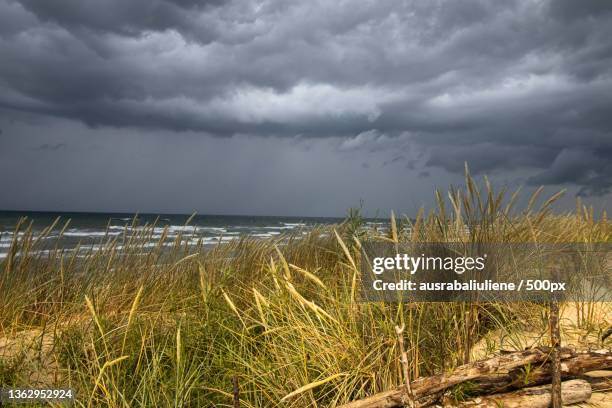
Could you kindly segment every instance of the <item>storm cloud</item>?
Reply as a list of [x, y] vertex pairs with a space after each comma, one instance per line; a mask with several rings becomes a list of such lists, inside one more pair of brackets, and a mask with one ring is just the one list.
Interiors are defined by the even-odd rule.
[[[509, 175], [529, 185], [573, 186], [578, 195], [605, 197], [612, 189], [612, 2], [596, 0], [453, 1], [437, 0], [321, 1], [69, 0], [0, 0], [0, 121], [23, 117], [83, 124], [82, 137], [104, 138], [112, 129], [141, 135], [142, 143], [147, 143], [147, 132], [230, 140], [266, 140], [262, 145], [297, 146], [286, 141], [298, 140], [302, 149], [312, 140], [314, 152], [325, 144], [340, 157], [353, 154], [362, 171], [407, 171], [415, 181], [431, 177], [443, 183], [445, 175], [459, 175], [468, 161], [472, 171], [510, 179]], [[37, 141], [49, 153], [65, 154], [64, 140]], [[6, 148], [16, 136], [4, 132], [0, 136]]]

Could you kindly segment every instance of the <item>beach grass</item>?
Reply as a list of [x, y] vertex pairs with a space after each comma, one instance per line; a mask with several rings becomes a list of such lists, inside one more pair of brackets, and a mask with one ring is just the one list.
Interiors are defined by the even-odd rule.
[[[575, 213], [558, 214], [551, 210], [558, 195], [543, 198], [539, 189], [524, 208], [515, 208], [518, 195], [495, 192], [487, 180], [480, 186], [466, 173], [466, 188], [436, 193], [438, 206], [428, 212], [422, 210], [415, 219], [391, 216], [389, 232], [366, 231], [358, 211], [352, 211], [342, 225], [316, 228], [304, 235], [286, 235], [267, 240], [243, 239], [210, 247], [188, 245], [180, 236], [150, 247], [154, 223], [121, 235], [102, 237], [97, 248], [70, 252], [58, 244], [50, 248], [33, 232], [30, 220], [20, 220], [8, 256], [0, 262], [0, 382], [1, 386], [73, 388], [79, 407], [173, 406], [178, 407], [232, 406], [237, 383], [242, 407], [331, 407], [397, 386], [403, 382], [395, 326], [404, 326], [411, 378], [437, 373], [500, 350], [548, 343], [546, 306], [529, 303], [389, 303], [360, 301], [360, 244], [366, 240], [441, 242], [612, 242], [612, 225], [606, 217], [578, 204]], [[598, 334], [610, 324], [610, 304], [582, 302], [563, 306], [574, 330], [583, 342], [597, 343]], [[67, 220], [59, 220], [42, 232], [61, 234]]]

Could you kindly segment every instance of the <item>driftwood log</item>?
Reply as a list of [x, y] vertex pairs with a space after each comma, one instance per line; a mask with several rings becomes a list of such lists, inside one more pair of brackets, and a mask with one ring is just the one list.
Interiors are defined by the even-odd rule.
[[[429, 406], [446, 390], [458, 384], [469, 382], [470, 393], [478, 394], [493, 394], [510, 391], [548, 382], [551, 378], [550, 367], [550, 348], [539, 348], [510, 353], [460, 366], [450, 373], [416, 379], [412, 384], [412, 389], [417, 407]], [[575, 378], [590, 370], [612, 368], [612, 350], [581, 352], [575, 351], [568, 348], [560, 348], [561, 368], [562, 378]], [[400, 386], [394, 389], [376, 394], [372, 396], [343, 405], [341, 408], [389, 408], [402, 407], [406, 391], [405, 386]]]
[[612, 392], [612, 372], [609, 377], [605, 378], [595, 378], [588, 376], [583, 376], [582, 378], [590, 383], [593, 392]]
[[[483, 376], [473, 381], [470, 388], [477, 393], [501, 393], [522, 388], [549, 383], [551, 380], [551, 369], [550, 362], [545, 362], [537, 365], [525, 366], [504, 372], [498, 372], [491, 375]], [[568, 354], [562, 352], [561, 359], [561, 379], [581, 378], [584, 373], [595, 370], [604, 370], [612, 368], [612, 350], [598, 350], [596, 351], [573, 351]]]
[[[508, 408], [546, 408], [551, 407], [553, 403], [552, 399], [551, 384], [528, 388], [503, 394], [498, 394], [476, 398], [456, 405], [444, 405], [460, 408], [497, 408], [501, 407]], [[567, 405], [587, 401], [591, 396], [591, 386], [586, 380], [569, 380], [561, 384], [561, 400], [563, 405]]]

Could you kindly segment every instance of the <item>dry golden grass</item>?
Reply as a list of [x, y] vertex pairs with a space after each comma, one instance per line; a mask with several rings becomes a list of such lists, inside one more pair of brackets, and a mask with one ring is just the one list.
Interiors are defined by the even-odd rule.
[[[230, 406], [232, 398], [232, 378], [237, 375], [244, 407], [330, 407], [392, 387], [402, 382], [394, 327], [404, 325], [412, 378], [448, 369], [468, 359], [489, 354], [501, 348], [520, 348], [535, 342], [546, 343], [546, 313], [542, 306], [534, 304], [419, 303], [413, 304], [360, 303], [360, 243], [367, 239], [451, 242], [466, 240], [477, 242], [612, 242], [612, 226], [605, 215], [598, 217], [581, 205], [575, 214], [555, 214], [550, 210], [555, 198], [540, 200], [538, 192], [523, 211], [513, 208], [517, 196], [494, 192], [485, 180], [483, 194], [468, 174], [465, 190], [451, 189], [446, 196], [437, 191], [438, 207], [426, 215], [422, 210], [414, 221], [392, 217], [390, 234], [373, 236], [361, 228], [362, 221], [356, 211], [340, 226], [317, 229], [301, 237], [284, 236], [274, 240], [243, 240], [209, 248], [189, 246], [178, 239], [167, 246], [146, 247], [154, 225], [145, 226], [133, 235], [102, 238], [100, 251], [70, 252], [58, 246], [44, 254], [26, 219], [16, 228], [23, 233], [13, 243], [9, 256], [0, 263], [0, 383], [4, 385], [26, 385], [69, 386], [76, 390], [78, 406], [174, 406], [179, 407]], [[610, 305], [588, 303], [564, 306], [564, 334], [591, 344], [610, 321]], [[46, 232], [63, 230], [60, 221]]]

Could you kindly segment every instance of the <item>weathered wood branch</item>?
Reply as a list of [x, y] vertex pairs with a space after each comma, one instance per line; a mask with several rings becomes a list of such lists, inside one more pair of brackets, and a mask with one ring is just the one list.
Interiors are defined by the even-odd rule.
[[[517, 368], [504, 372], [498, 372], [490, 375], [486, 375], [474, 380], [470, 385], [470, 390], [476, 393], [501, 393], [522, 388], [549, 383], [551, 380], [551, 369], [550, 362], [545, 362], [537, 365], [525, 366]], [[588, 371], [599, 370], [604, 370], [612, 368], [612, 350], [599, 350], [595, 351], [578, 351], [572, 352], [570, 356], [562, 355], [561, 368], [561, 379], [579, 378]]]
[[407, 354], [404, 347], [404, 331], [405, 327], [403, 323], [401, 327], [397, 326], [395, 328], [396, 332], [398, 336], [398, 343], [400, 351], [400, 356], [401, 362], [403, 369], [404, 378], [406, 389], [406, 403], [403, 405], [407, 405], [410, 408], [416, 408], [410, 382], [409, 366]]
[[[509, 370], [529, 364], [534, 364], [545, 361], [548, 356], [548, 350], [538, 349], [532, 349], [498, 356], [487, 360], [483, 360], [460, 366], [450, 373], [428, 377], [420, 378], [412, 382], [412, 389], [415, 399], [430, 395], [467, 381], [473, 380], [484, 375], [494, 373], [501, 370]], [[387, 408], [402, 407], [406, 390], [403, 385], [392, 390], [386, 391], [361, 400], [354, 401], [341, 407], [343, 408]], [[563, 351], [570, 352], [569, 348]]]
[[[546, 408], [552, 407], [553, 402], [552, 385], [544, 385], [540, 386], [527, 388], [503, 394], [498, 394], [480, 397], [454, 405], [443, 405], [447, 407], [468, 408]], [[592, 391], [589, 383], [584, 380], [571, 380], [562, 383], [560, 388], [561, 400], [563, 405], [567, 405], [587, 401], [591, 396]]]
[[[561, 343], [560, 336], [559, 313], [559, 304], [556, 298], [553, 296], [550, 305], [550, 323], [551, 343], [552, 349], [550, 362], [551, 370], [551, 394], [552, 408], [562, 408], [561, 375], [561, 360], [559, 351]], [[559, 271], [556, 267], [553, 272], [555, 275], [554, 279], [558, 280]]]
[[612, 378], [608, 379], [609, 378], [599, 378], [583, 377], [583, 379], [590, 383], [593, 392], [612, 392]]
[[[416, 379], [412, 384], [412, 389], [417, 406], [426, 406], [431, 403], [431, 396], [438, 394], [458, 384], [470, 382], [469, 391], [478, 394], [485, 394], [498, 393], [544, 383], [550, 380], [549, 348], [539, 348], [511, 353], [480, 361], [458, 367], [451, 373]], [[590, 370], [612, 368], [612, 350], [582, 352], [574, 351], [568, 348], [560, 348], [561, 374], [563, 378], [570, 378], [579, 376], [585, 372]], [[402, 407], [406, 390], [405, 386], [401, 386], [394, 389], [343, 405], [341, 408], [387, 408]]]

